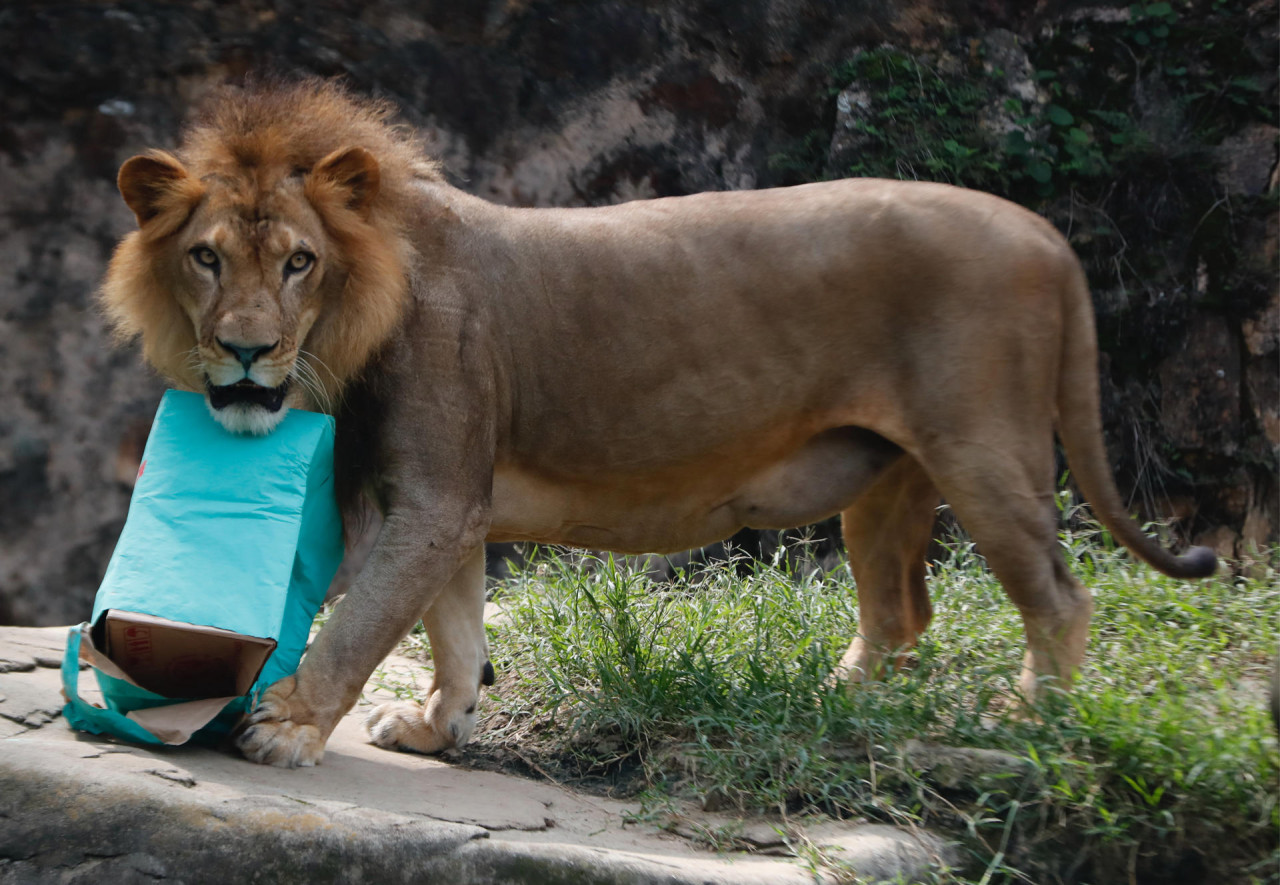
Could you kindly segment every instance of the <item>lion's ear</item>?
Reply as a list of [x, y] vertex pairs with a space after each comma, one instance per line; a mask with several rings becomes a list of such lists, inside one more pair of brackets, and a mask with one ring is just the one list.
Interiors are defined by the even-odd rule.
[[174, 229], [184, 221], [202, 190], [200, 184], [192, 179], [183, 165], [173, 156], [163, 151], [152, 151], [131, 158], [122, 165], [117, 178], [117, 185], [125, 202], [136, 216], [140, 228], [144, 228], [160, 216], [169, 215], [171, 223], [163, 226], [168, 230]]
[[332, 152], [318, 163], [312, 170], [310, 184], [314, 196], [321, 196], [323, 191], [337, 191], [346, 207], [367, 219], [380, 185], [380, 169], [377, 160], [368, 150], [360, 147], [349, 147]]

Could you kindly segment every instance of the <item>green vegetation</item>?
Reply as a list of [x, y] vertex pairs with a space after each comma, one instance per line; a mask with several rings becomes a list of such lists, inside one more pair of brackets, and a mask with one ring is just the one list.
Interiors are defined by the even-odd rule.
[[[1126, 20], [1065, 20], [1015, 47], [1013, 35], [979, 39], [956, 35], [943, 49], [921, 53], [889, 45], [858, 52], [832, 73], [828, 102], [850, 87], [865, 100], [845, 118], [844, 147], [827, 160], [818, 150], [831, 136], [811, 132], [771, 159], [770, 168], [784, 183], [853, 176], [935, 180], [993, 192], [1045, 214], [1066, 232], [1087, 266], [1095, 289], [1135, 287], [1162, 301], [1157, 326], [1180, 328], [1194, 296], [1205, 307], [1243, 317], [1264, 303], [1274, 271], [1243, 259], [1239, 252], [1248, 226], [1274, 212], [1275, 196], [1224, 196], [1213, 180], [1215, 146], [1250, 123], [1276, 124], [1274, 81], [1250, 36], [1257, 28], [1243, 4], [1214, 0], [1193, 2], [1133, 4]], [[1100, 328], [1105, 349], [1131, 362], [1149, 361], [1152, 335], [1120, 331], [1145, 328], [1146, 323], [1110, 324], [1104, 315]], [[1193, 295], [1184, 280], [1200, 263], [1207, 272], [1209, 291]]]
[[[463, 756], [474, 764], [511, 764], [541, 776], [643, 797], [648, 818], [661, 824], [670, 809], [687, 800], [782, 816], [784, 822], [822, 816], [924, 824], [960, 840], [968, 857], [964, 870], [939, 875], [947, 882], [1263, 882], [1276, 873], [1278, 860], [1277, 752], [1261, 685], [1274, 648], [1280, 593], [1275, 561], [1255, 564], [1256, 577], [1187, 584], [1162, 577], [1114, 550], [1105, 533], [1064, 533], [1063, 552], [1097, 598], [1089, 661], [1070, 697], [1054, 696], [1027, 718], [1013, 704], [1023, 643], [1018, 615], [967, 542], [957, 541], [931, 574], [937, 615], [911, 670], [848, 693], [827, 683], [828, 674], [857, 628], [855, 588], [844, 570], [828, 575], [787, 573], [780, 559], [740, 578], [732, 568], [714, 568], [685, 581], [658, 585], [613, 559], [567, 561], [554, 555], [501, 588], [498, 598], [507, 616], [490, 634], [499, 681], [482, 705], [484, 720]], [[959, 784], [918, 767], [909, 740], [949, 746], [998, 749], [1024, 760], [1026, 776], [994, 775]], [[797, 840], [792, 850], [815, 863], [836, 863]], [[707, 834], [712, 843], [732, 843], [732, 833]]]
[[860, 53], [836, 71], [834, 80], [842, 87], [854, 82], [870, 91], [870, 104], [853, 121], [854, 131], [860, 136], [861, 154], [848, 168], [837, 170], [839, 177], [858, 176], [935, 180], [997, 192], [1007, 192], [1012, 178], [991, 137], [980, 128], [979, 119], [989, 105], [999, 102], [998, 84], [991, 78], [958, 72], [949, 75], [908, 53], [890, 46]]
[[[830, 177], [867, 176], [937, 180], [994, 192], [1032, 206], [1078, 189], [1092, 190], [1112, 184], [1117, 174], [1139, 172], [1143, 163], [1205, 163], [1203, 148], [1249, 122], [1276, 122], [1276, 109], [1265, 99], [1265, 87], [1238, 29], [1245, 24], [1244, 11], [1224, 2], [1173, 5], [1165, 2], [1131, 5], [1127, 22], [1079, 21], [1063, 23], [1025, 48], [1035, 70], [1023, 87], [1035, 86], [1038, 98], [1030, 101], [1023, 89], [1011, 90], [1009, 74], [988, 57], [993, 49], [978, 39], [952, 53], [923, 57], [889, 45], [858, 53], [833, 73], [834, 95], [853, 83], [867, 92], [871, 101], [852, 121], [859, 143], [858, 155], [847, 167], [828, 170]], [[775, 157], [774, 168], [790, 173], [806, 167], [810, 135], [793, 154]]]

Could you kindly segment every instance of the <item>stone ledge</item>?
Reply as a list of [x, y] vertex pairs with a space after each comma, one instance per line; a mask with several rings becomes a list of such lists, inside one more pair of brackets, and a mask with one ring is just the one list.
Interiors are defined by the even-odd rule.
[[[598, 882], [625, 885], [798, 885], [822, 880], [795, 861], [742, 853], [712, 854], [679, 837], [627, 821], [639, 807], [513, 776], [457, 768], [437, 759], [384, 751], [369, 744], [360, 727], [361, 705], [338, 725], [321, 766], [291, 771], [253, 765], [233, 754], [201, 746], [145, 748], [71, 731], [60, 717], [59, 671], [39, 666], [0, 674], [0, 728], [0, 885], [42, 885], [46, 883], [267, 881], [277, 883], [361, 882], [536, 883]], [[934, 837], [881, 827], [831, 823], [809, 836], [856, 866], [864, 881], [923, 879], [939, 857], [954, 861], [950, 848]], [[66, 629], [32, 630], [0, 627], [0, 658], [60, 656]], [[362, 705], [383, 700], [371, 686]], [[412, 662], [392, 659], [387, 666], [412, 666]]]

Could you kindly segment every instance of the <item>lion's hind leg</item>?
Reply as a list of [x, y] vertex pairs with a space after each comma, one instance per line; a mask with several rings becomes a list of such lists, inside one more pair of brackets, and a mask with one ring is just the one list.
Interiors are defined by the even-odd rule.
[[430, 641], [434, 671], [425, 706], [411, 702], [386, 703], [375, 707], [366, 718], [365, 725], [374, 743], [380, 747], [432, 754], [463, 745], [474, 730], [480, 686], [494, 681], [484, 629], [484, 550], [482, 545], [466, 556], [458, 571], [422, 616]]
[[1039, 443], [1005, 447], [969, 440], [943, 448], [926, 463], [936, 483], [1023, 618], [1027, 649], [1019, 685], [1026, 701], [1035, 700], [1047, 678], [1065, 689], [1084, 658], [1093, 606], [1091, 593], [1072, 575], [1063, 560], [1058, 542], [1052, 466], [1051, 436], [1046, 427]]
[[932, 535], [939, 494], [918, 461], [906, 455], [893, 463], [842, 515], [842, 529], [857, 590], [859, 610], [859, 633], [847, 650], [834, 675], [852, 684], [880, 677], [887, 657], [894, 656], [900, 661], [903, 652], [914, 646], [931, 619], [931, 607], [925, 580], [925, 558]]

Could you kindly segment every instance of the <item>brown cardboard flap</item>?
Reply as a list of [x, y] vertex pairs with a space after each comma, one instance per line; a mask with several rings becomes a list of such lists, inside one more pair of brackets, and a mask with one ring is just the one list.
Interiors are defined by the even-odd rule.
[[217, 698], [243, 695], [249, 691], [276, 644], [274, 640], [248, 636], [216, 628], [173, 621], [155, 616], [113, 609], [105, 612], [105, 653], [140, 686], [167, 697], [188, 699]]

